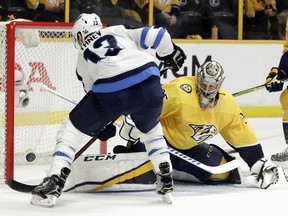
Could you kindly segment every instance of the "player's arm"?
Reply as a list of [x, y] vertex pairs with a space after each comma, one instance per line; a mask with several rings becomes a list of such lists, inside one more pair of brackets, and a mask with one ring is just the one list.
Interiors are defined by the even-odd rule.
[[170, 35], [165, 28], [152, 26], [131, 30], [129, 31], [130, 37], [134, 40], [140, 50], [148, 50], [152, 49], [156, 51], [156, 57], [164, 63], [164, 67], [170, 69], [174, 71], [178, 71], [183, 65], [185, 60], [186, 60], [186, 56], [183, 50], [178, 46], [173, 43]]
[[266, 86], [267, 91], [271, 92], [275, 92], [280, 91], [283, 89], [284, 80], [285, 82], [288, 78], [288, 20], [287, 18], [286, 25], [286, 40], [284, 44], [284, 47], [283, 54], [280, 60], [279, 65], [278, 67], [272, 67], [267, 77], [266, 78], [265, 86]]

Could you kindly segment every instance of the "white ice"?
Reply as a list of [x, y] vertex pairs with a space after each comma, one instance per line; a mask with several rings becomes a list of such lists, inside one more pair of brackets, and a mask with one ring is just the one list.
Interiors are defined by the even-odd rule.
[[[29, 204], [31, 195], [14, 191], [5, 185], [0, 185], [0, 216], [26, 216], [67, 215], [72, 216], [77, 215], [94, 216], [113, 216], [160, 215], [166, 216], [189, 215], [201, 216], [206, 215], [241, 215], [246, 216], [254, 214], [257, 215], [285, 215], [287, 207], [287, 199], [288, 189], [278, 190], [267, 190], [259, 189], [246, 183], [242, 186], [227, 185], [225, 186], [215, 186], [183, 184], [175, 184], [173, 195], [173, 205], [163, 204], [154, 191], [122, 193], [63, 193], [53, 208], [46, 208], [35, 206]], [[281, 151], [286, 147], [283, 136], [282, 127], [282, 123], [280, 118], [250, 118], [248, 120], [255, 130], [263, 146], [265, 156], [269, 159], [271, 154]], [[23, 168], [17, 168], [17, 174], [14, 179], [28, 183], [40, 176], [45, 176], [45, 170], [42, 166], [37, 170], [34, 168], [30, 170], [28, 165]], [[248, 175], [249, 171], [247, 165], [243, 164], [242, 168], [244, 175]], [[221, 137], [214, 137], [213, 141], [225, 145]]]

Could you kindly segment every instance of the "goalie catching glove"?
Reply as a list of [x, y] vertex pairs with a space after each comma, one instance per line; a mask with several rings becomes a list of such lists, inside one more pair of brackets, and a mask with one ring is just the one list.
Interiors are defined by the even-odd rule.
[[259, 165], [262, 161], [262, 165], [260, 169], [259, 174], [254, 173], [246, 178], [245, 181], [262, 189], [287, 189], [288, 187], [288, 177], [282, 167], [276, 165], [271, 162], [272, 161], [266, 160], [258, 160], [260, 161]]
[[267, 91], [271, 92], [275, 92], [280, 91], [283, 89], [284, 80], [287, 79], [287, 76], [284, 70], [274, 67], [272, 67], [267, 77], [266, 76], [266, 81], [265, 86]]
[[177, 71], [183, 66], [185, 59], [186, 61], [186, 56], [183, 50], [178, 46], [173, 43], [174, 50], [172, 53], [172, 54], [162, 57], [160, 56], [156, 53], [156, 57], [161, 61], [163, 62], [164, 66], [164, 68], [168, 68], [172, 70], [173, 71]]

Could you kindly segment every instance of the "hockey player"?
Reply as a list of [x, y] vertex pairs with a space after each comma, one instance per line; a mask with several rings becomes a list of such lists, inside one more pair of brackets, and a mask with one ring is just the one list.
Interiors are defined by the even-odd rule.
[[[286, 88], [283, 90], [284, 81], [287, 81], [288, 75], [288, 20], [287, 18], [286, 25], [286, 39], [284, 44], [283, 53], [279, 63], [278, 67], [272, 67], [272, 68], [268, 75], [266, 79], [266, 87], [267, 91], [271, 92], [275, 92], [282, 91], [281, 95], [280, 96], [280, 101], [282, 109], [282, 124], [284, 136], [286, 144], [288, 144], [288, 89]], [[288, 167], [288, 148], [287, 146], [283, 152], [282, 152], [271, 155], [271, 160], [282, 165], [283, 166]]]
[[[270, 161], [264, 158], [262, 147], [255, 133], [237, 104], [233, 96], [228, 91], [224, 90], [221, 86], [225, 78], [223, 69], [221, 65], [214, 61], [207, 61], [199, 67], [196, 77], [190, 77], [186, 76], [180, 77], [162, 86], [165, 93], [164, 103], [160, 120], [167, 144], [190, 157], [210, 166], [217, 166], [223, 164], [232, 159], [223, 149], [213, 144], [207, 144], [208, 140], [218, 134], [234, 149], [247, 164], [250, 168], [252, 175], [247, 177], [247, 181], [263, 189], [288, 186], [283, 169], [277, 166]], [[231, 172], [213, 175], [177, 157], [171, 155], [171, 159], [174, 171], [182, 175], [172, 175], [175, 180], [200, 182], [206, 184], [233, 183], [240, 184], [239, 172], [236, 169]], [[122, 138], [133, 140], [137, 140], [137, 136], [131, 137], [138, 134], [132, 129], [125, 128], [124, 133], [122, 129], [120, 134]], [[141, 145], [137, 144], [131, 147], [135, 150], [137, 145], [141, 148]], [[129, 134], [125, 133], [129, 130]], [[128, 148], [125, 152], [129, 152]], [[189, 178], [186, 177], [188, 173]]]
[[31, 204], [46, 206], [53, 206], [56, 202], [56, 198], [60, 196], [67, 177], [70, 172], [70, 167], [75, 155], [75, 151], [84, 134], [97, 137], [98, 133], [110, 122], [122, 115], [130, 114], [140, 132], [140, 139], [145, 145], [157, 178], [156, 192], [161, 195], [164, 200], [171, 203], [170, 195], [173, 190], [173, 182], [171, 174], [172, 168], [170, 158], [159, 120], [162, 108], [164, 95], [160, 83], [160, 72], [150, 51], [155, 49], [157, 58], [163, 62], [165, 66], [177, 71], [183, 64], [186, 57], [182, 49], [171, 42], [171, 37], [164, 28], [149, 27], [134, 29], [120, 25], [103, 28], [100, 18], [95, 14], [87, 14], [83, 13], [77, 18], [72, 30], [73, 43], [79, 51], [77, 65], [77, 77], [82, 83], [87, 94], [70, 113], [68, 118], [62, 125], [57, 136], [57, 142], [50, 171], [42, 184], [35, 188], [32, 192]]

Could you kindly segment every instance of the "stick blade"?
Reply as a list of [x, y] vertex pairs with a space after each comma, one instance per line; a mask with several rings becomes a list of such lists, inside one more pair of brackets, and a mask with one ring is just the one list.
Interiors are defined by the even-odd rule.
[[8, 182], [8, 186], [12, 189], [19, 192], [26, 193], [30, 193], [34, 190], [33, 189], [37, 187], [39, 185], [29, 185], [16, 181], [12, 179], [9, 179]]

